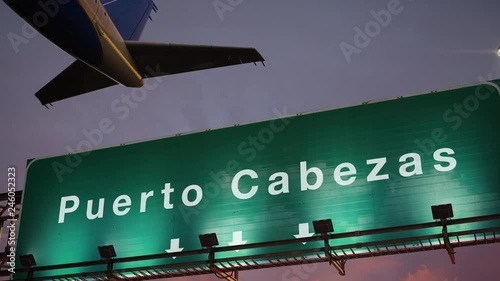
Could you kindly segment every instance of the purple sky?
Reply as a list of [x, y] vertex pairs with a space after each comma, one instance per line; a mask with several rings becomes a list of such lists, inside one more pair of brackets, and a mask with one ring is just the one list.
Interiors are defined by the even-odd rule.
[[[288, 114], [359, 104], [366, 101], [420, 93], [479, 82], [479, 77], [500, 79], [500, 58], [494, 54], [500, 43], [500, 3], [496, 0], [445, 0], [439, 1], [407, 0], [352, 1], [246, 0], [234, 1], [156, 0], [160, 11], [146, 27], [142, 40], [147, 41], [256, 47], [267, 60], [266, 67], [247, 65], [165, 77], [159, 85], [122, 120], [110, 108], [111, 102], [132, 91], [119, 86], [56, 103], [48, 110], [40, 104], [33, 94], [74, 60], [40, 35], [30, 36], [16, 49], [8, 39], [9, 33], [22, 34], [24, 23], [4, 3], [0, 2], [0, 67], [3, 101], [0, 105], [0, 127], [2, 139], [0, 158], [2, 170], [14, 164], [18, 169], [18, 187], [24, 184], [24, 168], [26, 159], [66, 153], [85, 138], [82, 131], [96, 129], [103, 118], [110, 118], [115, 126], [113, 132], [105, 135], [98, 147], [172, 135], [181, 132], [195, 131], [273, 118], [273, 108], [285, 109]], [[415, 254], [349, 261], [347, 265], [347, 277], [341, 277], [325, 263], [307, 269], [287, 267], [268, 270], [242, 272], [240, 280], [339, 280], [410, 281], [499, 280], [500, 244], [457, 249], [457, 264], [452, 266], [444, 250]], [[391, 17], [364, 42], [355, 42], [356, 27], [363, 30], [373, 22], [381, 10], [390, 10]], [[219, 14], [213, 5], [217, 3], [239, 3], [229, 11]], [[340, 46], [357, 47], [357, 52], [346, 57]], [[213, 276], [198, 276], [185, 280], [219, 280]], [[6, 173], [1, 172], [0, 182], [7, 182]], [[2, 184], [2, 192], [6, 191], [6, 185]]]

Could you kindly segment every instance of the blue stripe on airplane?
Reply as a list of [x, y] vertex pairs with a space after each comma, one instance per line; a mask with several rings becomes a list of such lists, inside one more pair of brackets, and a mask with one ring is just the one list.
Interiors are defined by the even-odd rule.
[[101, 0], [101, 1], [113, 22], [123, 38], [126, 40], [138, 40], [141, 36], [154, 5], [153, 0]]

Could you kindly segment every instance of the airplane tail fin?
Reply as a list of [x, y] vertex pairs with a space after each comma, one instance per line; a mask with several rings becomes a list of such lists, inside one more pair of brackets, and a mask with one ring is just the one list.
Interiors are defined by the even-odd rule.
[[107, 12], [122, 36], [124, 40], [138, 40], [140, 37], [148, 20], [152, 11], [157, 11], [157, 8], [153, 0], [101, 0]]

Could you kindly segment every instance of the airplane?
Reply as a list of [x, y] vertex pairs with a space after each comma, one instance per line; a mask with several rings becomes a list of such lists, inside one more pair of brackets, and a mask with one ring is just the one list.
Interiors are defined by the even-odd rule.
[[9, 7], [51, 42], [75, 58], [76, 60], [45, 86], [40, 89], [35, 95], [44, 106], [62, 100], [119, 84], [128, 87], [142, 87], [146, 78], [248, 63], [264, 62], [262, 55], [254, 48], [195, 45], [144, 42], [138, 41], [153, 10], [157, 13], [158, 9], [153, 0], [3, 0]]

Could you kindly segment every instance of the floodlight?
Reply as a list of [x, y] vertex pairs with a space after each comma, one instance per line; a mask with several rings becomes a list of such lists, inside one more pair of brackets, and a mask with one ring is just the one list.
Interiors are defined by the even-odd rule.
[[105, 246], [99, 246], [98, 249], [101, 259], [110, 259], [117, 256], [113, 245], [107, 245]]
[[500, 47], [498, 47], [497, 52], [497, 56], [499, 56], [500, 58]]
[[438, 220], [436, 219], [445, 220], [448, 218], [452, 218], [453, 216], [452, 204], [444, 204], [442, 205], [436, 205], [431, 207], [432, 211], [433, 219]]
[[29, 255], [21, 255], [20, 257], [20, 261], [21, 265], [25, 268], [31, 268], [31, 267], [36, 265], [36, 262], [34, 256], [31, 254], [27, 254]]
[[215, 233], [212, 233], [208, 234], [200, 234], [199, 237], [200, 242], [202, 246], [203, 247], [210, 248], [219, 245], [218, 238], [217, 240], [217, 236]]
[[329, 233], [334, 231], [331, 219], [324, 219], [326, 220], [321, 220], [313, 221], [313, 225], [315, 233], [318, 234], [324, 234]]

